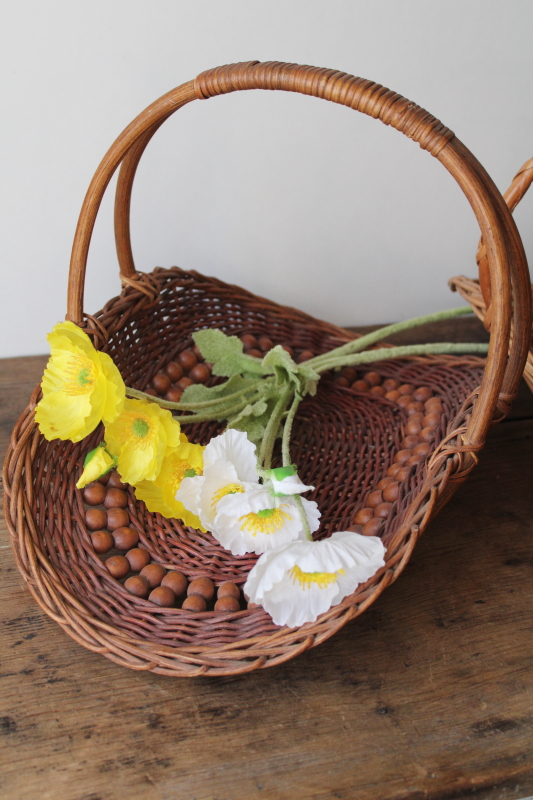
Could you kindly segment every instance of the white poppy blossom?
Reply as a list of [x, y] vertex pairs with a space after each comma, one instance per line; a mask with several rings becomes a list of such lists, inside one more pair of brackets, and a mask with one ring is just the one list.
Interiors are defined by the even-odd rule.
[[268, 474], [268, 476], [272, 489], [273, 494], [281, 496], [294, 495], [313, 490], [314, 486], [308, 486], [303, 483], [297, 474], [295, 468], [290, 466], [271, 469]]
[[296, 627], [316, 620], [318, 616], [354, 592], [357, 586], [372, 577], [384, 564], [385, 547], [379, 538], [363, 536], [353, 532], [335, 532], [330, 538], [319, 541], [298, 541], [283, 545], [262, 555], [249, 574], [243, 590], [252, 602], [261, 605], [271, 616], [275, 624]]
[[[298, 506], [291, 496], [273, 496], [268, 485], [257, 484], [242, 492], [229, 493], [220, 499], [217, 505], [217, 513], [211, 530], [214, 537], [227, 549], [235, 555], [242, 555], [247, 552], [263, 553], [295, 540], [303, 534], [303, 524]], [[311, 531], [315, 531], [319, 528], [320, 514], [316, 502], [301, 499]]]

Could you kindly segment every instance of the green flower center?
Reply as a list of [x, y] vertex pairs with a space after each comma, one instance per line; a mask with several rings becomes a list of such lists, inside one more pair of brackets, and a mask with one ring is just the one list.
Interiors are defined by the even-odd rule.
[[268, 508], [266, 509], [260, 510], [256, 513], [258, 517], [263, 518], [270, 518], [275, 513], [276, 509], [274, 508]]
[[134, 435], [140, 438], [143, 438], [149, 433], [150, 427], [148, 423], [145, 419], [141, 418], [137, 418], [133, 421], [132, 428]]
[[190, 468], [185, 470], [183, 477], [194, 477], [198, 475], [198, 473], [194, 468]]
[[77, 376], [77, 382], [80, 387], [85, 387], [91, 384], [93, 382], [89, 378], [91, 372], [91, 368], [84, 368], [80, 370]]

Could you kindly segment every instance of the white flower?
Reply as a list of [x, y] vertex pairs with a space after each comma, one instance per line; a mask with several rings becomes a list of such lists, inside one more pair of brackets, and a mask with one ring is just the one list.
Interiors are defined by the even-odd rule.
[[212, 530], [218, 503], [225, 495], [243, 492], [257, 483], [258, 479], [255, 445], [248, 440], [246, 433], [231, 428], [219, 436], [213, 438], [205, 448], [203, 456], [204, 470], [203, 475], [183, 479], [175, 498], [183, 503], [187, 509], [199, 517], [204, 528]]
[[[241, 555], [247, 552], [263, 553], [295, 540], [303, 533], [303, 525], [298, 506], [293, 498], [273, 496], [268, 485], [257, 484], [242, 492], [229, 493], [218, 501], [215, 520], [210, 532], [227, 549], [235, 555]], [[301, 499], [312, 532], [319, 528], [320, 514], [316, 502]]]
[[358, 584], [366, 581], [380, 568], [384, 566], [385, 548], [379, 538], [363, 536], [352, 532], [336, 532], [329, 538], [315, 542], [305, 540], [289, 543], [262, 555], [249, 574], [243, 590], [252, 602], [262, 605], [271, 616], [275, 624], [296, 627], [316, 620], [318, 616], [354, 592]]
[[298, 494], [313, 490], [314, 486], [308, 486], [303, 483], [292, 466], [276, 468], [269, 471], [268, 476], [272, 486], [273, 494], [284, 496]]

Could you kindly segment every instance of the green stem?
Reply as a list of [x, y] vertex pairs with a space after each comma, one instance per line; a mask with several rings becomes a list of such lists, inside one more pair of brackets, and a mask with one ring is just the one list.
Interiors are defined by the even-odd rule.
[[[219, 405], [224, 404], [235, 399], [241, 400], [248, 395], [249, 392], [253, 392], [252, 397], [254, 401], [258, 398], [257, 386], [231, 394], [210, 400], [193, 403], [185, 403], [168, 401], [148, 394], [139, 390], [126, 387], [126, 392], [127, 396], [137, 399], [156, 403], [163, 408], [176, 411], [206, 411]], [[258, 379], [258, 384], [263, 382], [263, 379]]]
[[317, 371], [322, 372], [332, 369], [383, 360], [424, 355], [447, 354], [486, 354], [488, 350], [488, 344], [470, 343], [435, 343], [422, 345], [407, 345], [398, 347], [382, 348], [349, 355], [345, 355], [325, 361], [320, 365]]
[[268, 422], [262, 442], [259, 457], [259, 463], [263, 469], [269, 469], [271, 464], [273, 450], [278, 431], [289, 400], [293, 391], [292, 387], [285, 390], [276, 403]]
[[288, 466], [292, 465], [292, 462], [290, 454], [290, 441], [293, 423], [298, 406], [302, 399], [300, 395], [296, 393], [289, 411], [288, 411], [284, 426], [282, 440], [282, 462], [283, 466]]

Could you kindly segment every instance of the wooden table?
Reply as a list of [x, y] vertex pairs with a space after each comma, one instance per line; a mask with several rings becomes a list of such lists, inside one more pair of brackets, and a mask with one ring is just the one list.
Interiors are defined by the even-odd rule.
[[[510, 418], [492, 431], [478, 467], [425, 534], [405, 572], [365, 614], [348, 624], [328, 642], [279, 667], [232, 678], [173, 679], [125, 670], [75, 644], [35, 605], [15, 567], [5, 526], [1, 528], [2, 658], [0, 680], [1, 797], [5, 800], [290, 800], [386, 800], [456, 798], [512, 800], [533, 794], [533, 492], [532, 480], [533, 398], [524, 386]], [[43, 371], [44, 356], [0, 361], [2, 397], [1, 444], [4, 453], [11, 427]], [[446, 338], [467, 336], [463, 328], [445, 331]], [[484, 335], [477, 322], [466, 323], [476, 335]]]

